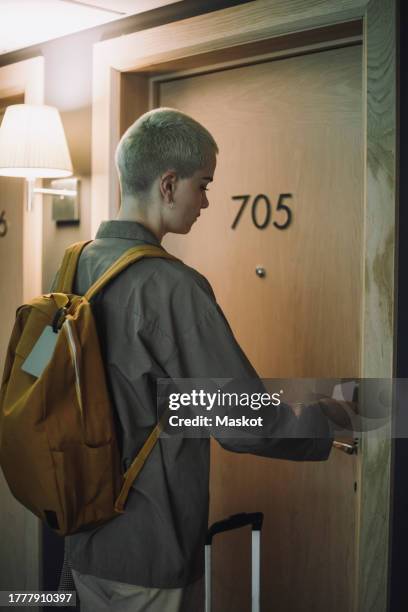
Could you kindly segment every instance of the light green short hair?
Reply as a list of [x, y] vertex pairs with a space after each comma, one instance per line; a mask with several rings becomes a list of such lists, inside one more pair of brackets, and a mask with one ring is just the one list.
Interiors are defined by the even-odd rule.
[[207, 129], [191, 117], [177, 110], [163, 107], [152, 110], [144, 114], [131, 125], [121, 138], [116, 151], [115, 159], [120, 181], [122, 195], [139, 195], [146, 194], [150, 189], [155, 179], [165, 171], [171, 169], [175, 171], [180, 178], [189, 178], [198, 170], [209, 164], [218, 152], [218, 148], [214, 139]]

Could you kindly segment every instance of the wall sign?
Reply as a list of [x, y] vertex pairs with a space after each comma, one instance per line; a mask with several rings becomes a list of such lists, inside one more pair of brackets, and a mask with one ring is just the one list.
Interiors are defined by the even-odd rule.
[[[263, 194], [258, 194], [253, 199], [251, 209], [251, 216], [253, 224], [259, 229], [264, 229], [269, 226], [272, 216], [272, 205], [267, 195]], [[282, 211], [282, 215], [279, 216], [281, 222], [273, 221], [273, 225], [278, 229], [283, 230], [287, 228], [291, 224], [292, 218], [292, 212], [288, 205], [284, 203], [284, 200], [292, 197], [291, 193], [284, 193], [279, 195], [276, 211]], [[237, 195], [232, 197], [233, 200], [242, 200], [242, 204], [230, 229], [235, 229], [246, 207], [252, 196], [250, 195]]]

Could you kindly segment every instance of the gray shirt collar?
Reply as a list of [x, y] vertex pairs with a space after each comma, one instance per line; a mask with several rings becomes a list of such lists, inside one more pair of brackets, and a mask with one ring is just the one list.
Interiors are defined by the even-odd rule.
[[103, 238], [115, 238], [132, 239], [155, 245], [160, 245], [160, 241], [153, 234], [153, 233], [141, 224], [135, 221], [119, 220], [112, 220], [108, 221], [103, 221], [100, 225], [96, 235], [96, 239]]

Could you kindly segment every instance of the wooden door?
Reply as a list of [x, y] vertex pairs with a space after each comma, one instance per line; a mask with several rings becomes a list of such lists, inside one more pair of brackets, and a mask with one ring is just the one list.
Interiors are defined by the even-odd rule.
[[[158, 106], [173, 106], [191, 115], [210, 129], [220, 148], [214, 184], [210, 185], [210, 205], [187, 236], [168, 235], [163, 245], [207, 277], [241, 345], [262, 378], [359, 377], [361, 339], [363, 196], [362, 46], [358, 45], [163, 81], [158, 86]], [[352, 609], [355, 570], [356, 460], [333, 450], [329, 462], [304, 464], [231, 454], [214, 444], [212, 450], [211, 495], [211, 522], [241, 511], [264, 511], [265, 519], [262, 540], [262, 609], [283, 612], [341, 611]], [[214, 579], [215, 611], [247, 612], [250, 605], [250, 532], [243, 531], [224, 535], [215, 544]], [[250, 196], [236, 227], [231, 229], [243, 201], [234, 197]], [[265, 268], [266, 276], [257, 276], [256, 267]], [[267, 224], [268, 199], [271, 215]]]
[[[0, 340], [0, 368], [2, 365], [17, 306], [39, 294], [42, 287], [42, 197], [38, 195], [32, 211], [28, 213], [24, 206], [24, 183], [23, 179], [0, 178], [0, 211], [5, 210], [8, 223], [8, 234], [0, 239], [0, 257], [1, 289], [0, 312], [1, 323]], [[41, 588], [41, 567], [40, 520], [13, 498], [0, 469], [0, 590], [37, 590]], [[8, 105], [24, 102], [28, 104], [42, 104], [44, 100], [44, 58], [39, 56], [0, 67], [0, 119]], [[34, 606], [31, 612], [36, 612], [39, 606]]]
[[[0, 279], [1, 289], [0, 312], [0, 376], [3, 372], [6, 352], [15, 318], [16, 309], [23, 301], [23, 216], [24, 194], [24, 179], [0, 177], [0, 215], [4, 210], [4, 218], [7, 224], [7, 232], [0, 240]], [[25, 533], [29, 525], [28, 511], [12, 496], [0, 469], [1, 528], [0, 533], [0, 549], [2, 553], [0, 557], [0, 590], [20, 590], [28, 587], [28, 558], [27, 543], [28, 539]], [[0, 100], [0, 126], [6, 107], [11, 104], [24, 103], [24, 95]], [[4, 225], [0, 229], [3, 233]]]

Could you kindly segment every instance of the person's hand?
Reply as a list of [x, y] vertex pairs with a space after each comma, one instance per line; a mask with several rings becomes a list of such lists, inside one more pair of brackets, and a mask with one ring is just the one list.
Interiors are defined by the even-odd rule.
[[351, 402], [336, 400], [329, 398], [319, 399], [319, 404], [324, 414], [341, 429], [348, 430], [353, 430], [353, 422], [352, 417], [358, 414], [358, 404], [355, 402]]

